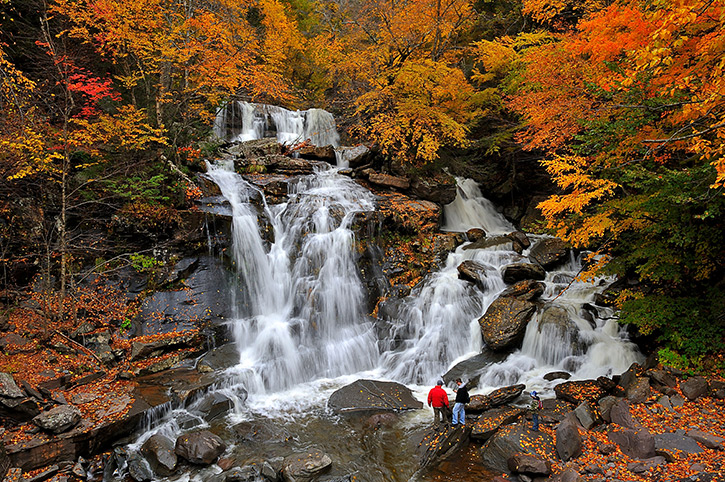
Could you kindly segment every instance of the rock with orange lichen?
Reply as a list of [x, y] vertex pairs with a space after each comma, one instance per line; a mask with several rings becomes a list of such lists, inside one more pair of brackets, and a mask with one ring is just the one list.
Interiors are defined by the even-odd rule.
[[479, 320], [484, 341], [490, 350], [499, 351], [517, 347], [523, 339], [527, 325], [536, 311], [536, 305], [532, 302], [506, 297], [498, 297], [489, 307], [486, 312]]
[[546, 460], [553, 460], [555, 456], [555, 447], [553, 437], [544, 431], [535, 432], [531, 430], [529, 424], [519, 423], [500, 428], [481, 449], [481, 457], [484, 465], [494, 470], [509, 473], [508, 459], [514, 454], [521, 453], [531, 455]]
[[607, 393], [596, 380], [579, 380], [577, 381], [568, 381], [558, 384], [554, 388], [557, 398], [577, 405], [583, 401], [596, 402]]
[[481, 414], [472, 425], [471, 438], [483, 442], [489, 439], [500, 427], [511, 424], [516, 421], [525, 414], [525, 410], [520, 408], [512, 407], [500, 407], [495, 409], [489, 410]]

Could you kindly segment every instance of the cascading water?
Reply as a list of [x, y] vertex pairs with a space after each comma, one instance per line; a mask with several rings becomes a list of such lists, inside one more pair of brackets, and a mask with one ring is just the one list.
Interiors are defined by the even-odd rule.
[[292, 111], [276, 106], [238, 101], [231, 101], [218, 110], [214, 125], [214, 135], [219, 139], [231, 142], [246, 141], [275, 136], [281, 144], [290, 145], [308, 141], [315, 146], [326, 146], [331, 145], [335, 147], [339, 146], [339, 137], [333, 115], [323, 109], [311, 109], [303, 111]]
[[357, 213], [374, 210], [372, 194], [330, 169], [302, 179], [293, 187], [287, 202], [276, 206], [262, 205], [262, 216], [272, 227], [274, 238], [267, 251], [258, 226], [258, 212], [248, 200], [257, 191], [223, 164], [209, 167], [208, 174], [220, 187], [233, 208], [233, 257], [239, 278], [236, 320], [231, 323], [240, 353], [240, 364], [235, 370], [250, 392], [276, 391], [320, 377], [333, 377], [373, 368], [377, 363], [378, 351], [372, 323], [362, 316], [363, 289], [354, 262], [354, 237], [350, 227]]
[[[483, 345], [478, 320], [506, 287], [502, 276], [503, 266], [526, 259], [504, 244], [484, 249], [455, 249], [438, 272], [432, 274], [412, 295], [401, 301], [396, 316], [384, 321], [387, 331], [365, 316], [364, 292], [355, 262], [355, 239], [351, 228], [357, 214], [374, 210], [374, 195], [334, 169], [319, 171], [292, 184], [287, 203], [268, 206], [262, 193], [231, 170], [231, 165], [210, 165], [208, 172], [232, 207], [232, 255], [236, 280], [233, 290], [236, 312], [231, 323], [240, 363], [219, 375], [218, 390], [236, 401], [230, 423], [256, 421], [294, 432], [294, 438], [239, 446], [244, 458], [285, 456], [313, 445], [332, 455], [338, 475], [355, 474], [356, 479], [371, 482], [404, 482], [416, 468], [405, 438], [429, 422], [431, 415], [424, 410], [406, 414], [390, 440], [366, 433], [364, 426], [351, 426], [324, 411], [325, 401], [334, 390], [358, 378], [374, 378], [404, 382], [423, 400], [432, 384], [454, 364], [481, 352]], [[486, 365], [474, 393], [487, 393], [506, 384], [525, 383], [527, 388], [546, 392], [553, 385], [542, 376], [552, 370], [569, 370], [577, 379], [622, 372], [641, 357], [621, 331], [611, 311], [599, 306], [589, 321], [582, 316], [582, 309], [609, 280], [603, 278], [592, 283], [570, 282], [581, 267], [581, 258], [573, 257], [563, 266], [547, 274], [542, 312], [528, 324], [522, 347], [501, 361]], [[459, 179], [457, 200], [445, 207], [445, 230], [462, 232], [476, 226], [488, 233], [508, 233], [515, 230], [482, 195], [473, 181]], [[183, 430], [183, 419], [199, 428], [209, 425], [192, 407], [174, 410], [139, 437], [132, 449], [136, 450], [153, 432], [173, 437]], [[458, 279], [457, 268], [465, 260], [476, 261], [485, 270], [485, 287]], [[213, 466], [175, 480], [205, 480], [220, 469]], [[567, 324], [541, 323], [554, 312], [566, 314]], [[249, 392], [249, 399], [244, 404], [239, 394]], [[272, 231], [269, 239], [261, 234]]]
[[[445, 266], [406, 300], [394, 325], [394, 336], [404, 339], [403, 347], [383, 354], [386, 376], [404, 383], [431, 385], [454, 363], [479, 353], [483, 345], [478, 320], [506, 287], [502, 275], [504, 266], [526, 259], [504, 243], [483, 249], [465, 249], [465, 244], [449, 254]], [[567, 370], [576, 378], [589, 378], [623, 372], [635, 361], [641, 361], [641, 356], [619, 327], [610, 309], [600, 307], [590, 323], [581, 316], [583, 304], [593, 302], [595, 294], [613, 280], [602, 278], [589, 282], [572, 281], [582, 266], [582, 259], [573, 257], [568, 263], [549, 273], [544, 281], [546, 288], [540, 300], [547, 310], [563, 311], [569, 321], [567, 325], [541, 324], [538, 316], [528, 324], [522, 347], [501, 362], [488, 365], [481, 375], [478, 390], [486, 392], [505, 385], [520, 383], [541, 391], [551, 387], [552, 383], [544, 380], [542, 375], [555, 370]], [[475, 181], [459, 178], [457, 198], [444, 209], [446, 231], [464, 232], [473, 227], [481, 228], [488, 234], [510, 233], [515, 229], [481, 194]], [[475, 261], [484, 267], [486, 287], [481, 290], [458, 278], [457, 267], [465, 260]], [[529, 236], [534, 244], [543, 237]]]

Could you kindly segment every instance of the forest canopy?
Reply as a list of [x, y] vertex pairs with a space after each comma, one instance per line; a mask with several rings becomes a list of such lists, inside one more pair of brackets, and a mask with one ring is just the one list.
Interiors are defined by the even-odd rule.
[[[197, 193], [189, 177], [217, 147], [210, 134], [216, 110], [231, 98], [273, 103], [291, 108], [324, 107], [334, 112], [352, 141], [369, 143], [389, 162], [419, 172], [474, 172], [501, 158], [514, 167], [523, 159], [536, 159], [552, 180], [550, 196], [538, 205], [546, 222], [538, 227], [594, 254], [583, 277], [606, 271], [630, 282], [616, 300], [624, 322], [633, 324], [680, 364], [696, 362], [723, 348], [725, 231], [725, 0], [475, 0], [330, 1], [320, 0], [48, 0], [0, 1], [2, 32], [0, 39], [0, 206], [4, 286], [12, 284], [10, 265], [42, 258], [47, 272], [57, 272], [62, 292], [75, 260], [93, 255], [79, 223], [121, 216], [152, 227], [175, 222], [177, 212]], [[39, 208], [30, 215], [15, 200], [31, 199]]]

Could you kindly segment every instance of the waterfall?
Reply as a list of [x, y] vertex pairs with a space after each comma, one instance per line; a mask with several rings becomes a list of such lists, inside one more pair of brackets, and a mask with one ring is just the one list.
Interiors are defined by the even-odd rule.
[[[264, 197], [225, 164], [209, 166], [208, 174], [219, 186], [233, 210], [233, 259], [238, 280], [235, 303], [237, 311], [231, 327], [241, 356], [236, 381], [245, 385], [250, 392], [276, 391], [320, 377], [333, 377], [373, 368], [377, 364], [378, 350], [372, 323], [362, 317], [363, 289], [354, 260], [354, 237], [350, 227], [357, 213], [374, 210], [373, 197], [370, 192], [331, 169], [301, 179], [291, 189], [288, 201], [280, 205], [255, 207], [250, 201], [253, 195]], [[258, 223], [259, 216], [272, 227], [274, 238], [270, 243], [263, 240]]]
[[[232, 243], [228, 253], [232, 261], [234, 315], [229, 321], [239, 358], [239, 364], [218, 374], [213, 390], [233, 402], [232, 412], [225, 419], [208, 420], [202, 407], [205, 394], [183, 408], [167, 404], [149, 419], [129, 449], [135, 453], [154, 432], [172, 439], [191, 428], [210, 427], [227, 441], [233, 458], [243, 460], [281, 458], [313, 446], [331, 454], [338, 474], [357, 474], [361, 480], [389, 482], [414, 471], [412, 447], [400, 437], [430, 423], [430, 411], [420, 410], [402, 415], [395, 429], [365, 432], [325, 411], [325, 402], [335, 390], [361, 377], [391, 380], [408, 385], [421, 401], [435, 381], [455, 364], [485, 351], [478, 320], [506, 287], [502, 275], [505, 265], [526, 260], [527, 252], [515, 253], [508, 244], [469, 250], [469, 242], [450, 252], [441, 269], [430, 274], [407, 298], [389, 301], [396, 307], [375, 323], [365, 315], [365, 292], [357, 269], [353, 225], [358, 215], [375, 210], [375, 196], [333, 168], [297, 179], [290, 187], [286, 203], [268, 206], [262, 192], [232, 171], [231, 162], [208, 165], [208, 176], [218, 184], [232, 211]], [[547, 273], [539, 312], [528, 324], [521, 348], [480, 368], [476, 394], [519, 383], [548, 395], [557, 381], [545, 381], [544, 374], [557, 370], [568, 370], [576, 380], [620, 373], [642, 357], [617, 323], [612, 309], [594, 306], [594, 295], [613, 280], [603, 277], [588, 283], [573, 281], [582, 264], [582, 255], [571, 256], [567, 263]], [[446, 229], [461, 232], [476, 227], [491, 233], [508, 233], [514, 229], [481, 194], [474, 182], [459, 178], [457, 200], [445, 207]], [[478, 262], [486, 279], [478, 285], [459, 279], [457, 267], [465, 260]], [[167, 480], [205, 481], [222, 469], [213, 465], [202, 469], [184, 465], [185, 474]], [[284, 437], [278, 440], [242, 438], [255, 435], [258, 427], [272, 427], [270, 434]], [[545, 237], [530, 236], [534, 244]]]
[[464, 232], [472, 228], [481, 228], [488, 234], [504, 234], [514, 231], [514, 227], [506, 220], [504, 216], [497, 212], [493, 204], [488, 199], [484, 198], [476, 182], [471, 179], [457, 178], [457, 195], [453, 202], [444, 207], [444, 223], [442, 227], [443, 231]]
[[[506, 287], [502, 277], [503, 269], [507, 264], [524, 261], [523, 256], [502, 245], [481, 249], [465, 249], [467, 243], [448, 255], [445, 265], [404, 301], [399, 315], [392, 321], [391, 338], [404, 340], [398, 346], [384, 353], [382, 359], [386, 376], [404, 383], [431, 385], [456, 362], [478, 354], [483, 346], [478, 320]], [[484, 391], [519, 382], [540, 390], [553, 386], [542, 377], [550, 371], [567, 370], [576, 378], [591, 378], [623, 372], [634, 362], [642, 359], [634, 344], [627, 340], [626, 332], [618, 325], [612, 309], [599, 307], [590, 322], [581, 315], [585, 304], [593, 305], [595, 294], [612, 282], [611, 278], [601, 277], [589, 282], [573, 281], [582, 264], [583, 254], [549, 273], [544, 281], [546, 288], [540, 300], [547, 309], [562, 312], [570, 322], [565, 326], [543, 323], [538, 315], [528, 324], [522, 347], [512, 353], [503, 362], [490, 364], [482, 374], [479, 385]], [[473, 228], [481, 228], [488, 233], [503, 234], [515, 229], [482, 195], [474, 181], [459, 178], [457, 198], [445, 208], [446, 230], [460, 232]], [[485, 268], [485, 290], [474, 287], [472, 283], [458, 279], [457, 267], [465, 260], [473, 260]], [[533, 244], [545, 236], [530, 236]]]
[[230, 142], [254, 140], [266, 137], [276, 137], [281, 144], [290, 145], [307, 141], [316, 146], [339, 146], [339, 137], [334, 119], [331, 113], [321, 109], [312, 109], [301, 111], [292, 111], [276, 106], [238, 101], [231, 101], [220, 108], [217, 113], [214, 124], [214, 134], [217, 138]]
[[[526, 259], [505, 244], [481, 249], [465, 249], [468, 242], [449, 254], [444, 265], [402, 302], [395, 317], [387, 321], [388, 331], [379, 335], [364, 314], [364, 292], [354, 261], [354, 236], [350, 228], [356, 214], [374, 210], [373, 194], [331, 169], [300, 179], [290, 190], [288, 202], [269, 207], [259, 191], [230, 170], [230, 165], [209, 166], [209, 173], [233, 208], [233, 258], [239, 285], [234, 292], [237, 311], [232, 329], [240, 352], [240, 364], [235, 368], [237, 381], [252, 393], [274, 392], [321, 377], [334, 377], [376, 368], [382, 377], [414, 385], [430, 385], [456, 362], [479, 353], [484, 348], [478, 320], [506, 287], [502, 274], [505, 266]], [[611, 311], [602, 307], [590, 321], [583, 318], [582, 305], [593, 302], [596, 292], [613, 280], [604, 277], [589, 283], [571, 282], [583, 263], [580, 257], [572, 257], [567, 264], [547, 274], [542, 305], [566, 315], [569, 325], [542, 324], [539, 315], [528, 324], [522, 347], [500, 363], [490, 365], [482, 376], [483, 383], [492, 387], [516, 383], [534, 383], [544, 389], [543, 375], [548, 371], [566, 370], [581, 378], [620, 373], [640, 356], [618, 325]], [[469, 180], [459, 179], [457, 200], [445, 207], [447, 229], [459, 232], [478, 226], [488, 232], [505, 233], [515, 230]], [[458, 265], [469, 259], [484, 267], [485, 289], [458, 278]], [[273, 240], [267, 243], [260, 232], [260, 218], [272, 228]], [[544, 237], [531, 236], [534, 243]]]

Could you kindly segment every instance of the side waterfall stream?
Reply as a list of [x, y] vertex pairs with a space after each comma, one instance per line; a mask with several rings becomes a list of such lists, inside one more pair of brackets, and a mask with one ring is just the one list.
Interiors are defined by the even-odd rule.
[[[330, 393], [360, 378], [396, 381], [408, 385], [422, 402], [436, 380], [456, 363], [480, 353], [483, 347], [478, 320], [506, 286], [502, 278], [502, 266], [522, 260], [521, 254], [499, 247], [463, 250], [465, 244], [449, 254], [444, 265], [399, 303], [396, 317], [379, 321], [366, 315], [365, 292], [356, 264], [355, 238], [352, 227], [357, 215], [375, 210], [374, 195], [333, 168], [302, 178], [291, 188], [287, 202], [268, 206], [261, 192], [232, 171], [232, 165], [209, 165], [208, 176], [216, 182], [233, 210], [234, 319], [229, 322], [239, 356], [238, 365], [218, 374], [217, 390], [237, 402], [232, 413], [212, 426], [239, 460], [272, 459], [315, 448], [327, 453], [334, 460], [330, 480], [391, 481], [407, 481], [417, 468], [413, 453], [421, 432], [433, 421], [431, 408], [401, 414], [394, 426], [372, 431], [361, 422], [338, 417], [325, 408]], [[503, 386], [521, 383], [551, 397], [553, 384], [542, 377], [550, 371], [567, 370], [575, 380], [621, 373], [642, 357], [617, 324], [615, 314], [601, 306], [591, 321], [582, 318], [582, 307], [613, 280], [602, 278], [590, 283], [570, 282], [581, 267], [581, 258], [573, 255], [565, 265], [547, 274], [543, 299], [568, 312], [577, 330], [538, 329], [537, 319], [529, 322], [522, 347], [501, 361], [487, 365], [473, 394], [485, 394]], [[463, 232], [473, 227], [482, 228], [488, 235], [508, 233], [516, 229], [484, 198], [473, 181], [458, 178], [458, 197], [445, 208], [444, 230]], [[151, 434], [160, 432], [173, 438], [189, 429], [210, 426], [191, 407], [170, 410], [148, 423], [130, 449], [136, 450]], [[457, 266], [468, 259], [485, 266], [486, 285], [484, 290], [458, 278]], [[222, 470], [213, 465], [164, 480], [203, 481]], [[487, 480], [485, 470], [477, 475], [477, 480]], [[262, 227], [272, 231], [268, 242]]]

